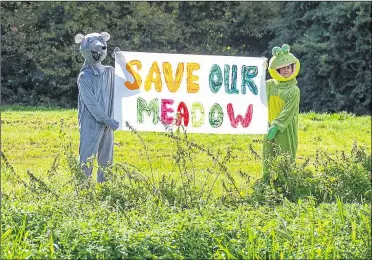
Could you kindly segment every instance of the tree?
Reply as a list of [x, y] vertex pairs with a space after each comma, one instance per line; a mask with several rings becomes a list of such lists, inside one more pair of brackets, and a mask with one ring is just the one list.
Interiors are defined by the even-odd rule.
[[292, 51], [301, 61], [301, 70], [299, 80], [299, 84], [301, 91], [301, 111], [312, 110], [326, 112], [347, 111], [359, 114], [371, 114], [371, 8], [370, 3], [358, 2], [289, 2], [284, 4], [281, 18], [277, 18], [272, 24], [276, 38], [270, 43], [272, 47], [284, 43], [290, 43]]
[[79, 45], [74, 43], [74, 36], [78, 33], [85, 33], [108, 31], [112, 36], [108, 44], [108, 55], [104, 63], [113, 65], [114, 61], [110, 54], [116, 46], [125, 51], [156, 52], [213, 55], [265, 56], [271, 58], [271, 49], [284, 43], [290, 44], [293, 53], [300, 59], [302, 68], [298, 79], [301, 90], [301, 110], [327, 111], [331, 112], [344, 110], [358, 114], [370, 114], [371, 98], [371, 28], [371, 3], [361, 2], [195, 2], [1, 2], [1, 30], [2, 58], [1, 62], [2, 98], [3, 104], [49, 105], [55, 106], [76, 107], [78, 90], [75, 82], [84, 60], [79, 51]]

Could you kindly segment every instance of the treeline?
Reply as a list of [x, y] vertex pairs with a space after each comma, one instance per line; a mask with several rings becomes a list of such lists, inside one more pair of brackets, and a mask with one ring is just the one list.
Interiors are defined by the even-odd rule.
[[[301, 92], [301, 111], [311, 110], [321, 112], [347, 111], [357, 114], [371, 114], [371, 2], [365, 2], [1, 2], [1, 104], [42, 105], [51, 106], [76, 107], [78, 91], [76, 81], [83, 59], [74, 40], [76, 33], [85, 33], [107, 31], [112, 37], [108, 43], [108, 52], [112, 53], [115, 46], [127, 51], [159, 52], [188, 54], [246, 56], [262, 56], [271, 57], [271, 49], [284, 43], [291, 45], [291, 51], [301, 60], [301, 70], [298, 79]], [[114, 65], [113, 58], [108, 55], [104, 63]]]

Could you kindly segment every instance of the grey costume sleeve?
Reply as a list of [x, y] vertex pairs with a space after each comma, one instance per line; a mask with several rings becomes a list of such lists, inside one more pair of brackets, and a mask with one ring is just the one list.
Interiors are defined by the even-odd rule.
[[90, 84], [88, 80], [84, 78], [83, 74], [79, 79], [78, 81], [78, 85], [80, 93], [84, 103], [94, 118], [100, 123], [104, 123], [104, 121], [110, 119], [104, 111], [101, 106], [98, 102], [94, 95], [89, 86]]

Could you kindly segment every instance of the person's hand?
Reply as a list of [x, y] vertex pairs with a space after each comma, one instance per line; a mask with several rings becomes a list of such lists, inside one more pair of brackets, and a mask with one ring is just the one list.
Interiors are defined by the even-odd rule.
[[119, 47], [115, 47], [114, 52], [112, 55], [112, 57], [116, 59], [119, 58], [123, 59], [124, 57], [124, 56], [121, 51]]
[[267, 139], [271, 141], [272, 140], [273, 140], [278, 131], [278, 127], [275, 125], [274, 125], [270, 127], [268, 131], [267, 138]]
[[261, 58], [265, 59], [265, 61], [264, 65], [265, 71], [268, 67], [268, 58], [267, 58], [263, 56]]
[[108, 120], [104, 120], [104, 124], [108, 126], [114, 130], [118, 129], [119, 125], [119, 122], [113, 119], [106, 119]]

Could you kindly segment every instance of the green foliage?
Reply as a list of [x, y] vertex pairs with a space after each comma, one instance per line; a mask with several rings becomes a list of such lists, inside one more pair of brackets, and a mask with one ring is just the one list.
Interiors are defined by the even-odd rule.
[[[266, 49], [267, 39], [271, 39], [261, 21], [261, 15], [270, 16], [275, 9], [275, 3], [191, 2], [1, 2], [2, 84], [2, 100], [4, 104], [36, 105], [70, 107], [76, 107], [78, 90], [76, 84], [77, 76], [84, 60], [78, 50], [78, 45], [74, 43], [74, 36], [78, 33], [85, 33], [108, 31], [112, 36], [108, 44], [108, 54], [112, 53], [115, 47], [128, 51], [205, 54], [259, 55]], [[104, 62], [113, 65], [113, 59], [109, 54]]]
[[[270, 59], [272, 47], [287, 43], [291, 45], [291, 50], [301, 61], [301, 71], [298, 78], [301, 91], [300, 111], [312, 110], [322, 112], [348, 111], [357, 114], [371, 114], [371, 5], [367, 2], [196, 2], [1, 2], [2, 84], [2, 103], [7, 104], [77, 107], [77, 90], [76, 79], [83, 60], [73, 39], [75, 34], [96, 31], [108, 31], [112, 36], [108, 46], [109, 53], [116, 47], [129, 51], [251, 56], [265, 55]], [[113, 59], [109, 54], [106, 63], [113, 64]]]
[[277, 156], [271, 163], [268, 173], [260, 180], [256, 182], [253, 189], [252, 202], [257, 203], [271, 204], [280, 203], [285, 199], [295, 202], [308, 197], [313, 197], [318, 203], [327, 202], [333, 202], [336, 196], [346, 202], [366, 202], [371, 203], [371, 188], [370, 184], [371, 176], [371, 154], [366, 153], [366, 151], [355, 143], [349, 156], [344, 151], [331, 157], [325, 152], [318, 151], [316, 155], [315, 161], [310, 164], [308, 159], [304, 164], [299, 165], [291, 161], [290, 156], [285, 154]]
[[[27, 2], [1, 2], [2, 84], [2, 100], [4, 104], [36, 105], [70, 107], [76, 107], [78, 90], [76, 84], [76, 79], [83, 60], [73, 39], [75, 34], [96, 31], [108, 31], [112, 37], [107, 46], [110, 54], [115, 47], [129, 51], [251, 56], [271, 56], [270, 52], [273, 46], [280, 46], [284, 43], [290, 44], [292, 52], [301, 60], [301, 71], [298, 78], [301, 91], [300, 110], [305, 111], [311, 110], [324, 112], [347, 111], [357, 114], [371, 114], [371, 5], [366, 2], [199, 2]], [[105, 63], [113, 64], [113, 59], [109, 54]]]
[[[257, 136], [201, 135], [186, 135], [181, 131], [173, 133], [140, 133], [135, 131], [115, 133], [115, 162], [113, 166], [105, 169], [108, 182], [99, 184], [81, 174], [76, 155], [77, 147], [76, 111], [43, 109], [39, 110], [10, 107], [2, 110], [2, 129], [4, 136], [1, 157], [2, 172], [1, 209], [2, 213], [1, 232], [1, 258], [8, 259], [34, 258], [125, 259], [251, 259], [255, 258], [276, 259], [280, 258], [309, 259], [367, 259], [371, 253], [371, 186], [371, 156], [367, 122], [371, 117], [358, 117], [346, 113], [332, 114], [300, 113], [300, 146], [298, 159], [292, 164], [287, 156], [280, 156], [273, 161], [269, 175], [256, 176], [261, 164]], [[310, 145], [312, 138], [322, 137], [325, 144], [333, 138], [332, 127], [340, 129], [350, 142], [334, 142], [325, 149], [315, 140], [318, 151]], [[322, 129], [323, 136], [318, 135], [318, 124], [325, 124], [331, 127]]]
[[[83, 60], [73, 39], [75, 34], [82, 33], [108, 31], [112, 37], [108, 44], [108, 53], [112, 53], [115, 47], [129, 51], [202, 54], [207, 55], [271, 56], [272, 47], [288, 43], [291, 47], [291, 51], [299, 58], [302, 65], [298, 79], [301, 92], [300, 111], [334, 112], [339, 111], [347, 111], [357, 114], [371, 114], [371, 5], [367, 2], [1, 2], [2, 84], [2, 103], [7, 104], [34, 105], [76, 107], [78, 90], [76, 84], [77, 76]], [[114, 64], [113, 59], [109, 54], [105, 64]]]
[[289, 43], [292, 51], [301, 62], [301, 69], [298, 79], [301, 92], [301, 110], [310, 110], [322, 112], [348, 111], [357, 114], [370, 114], [371, 108], [371, 4], [366, 2], [288, 2], [283, 4], [283, 13], [271, 22], [276, 37], [270, 42], [270, 46], [275, 46], [284, 43]]
[[[255, 208], [247, 204], [234, 208], [211, 205], [200, 210], [193, 209], [183, 210], [149, 202], [138, 205], [132, 211], [109, 207], [104, 203], [71, 196], [73, 203], [68, 203], [66, 194], [63, 200], [57, 201], [44, 199], [36, 204], [27, 204], [11, 205], [3, 209], [2, 232], [2, 258], [20, 258], [24, 257], [43, 258], [78, 258], [82, 259], [101, 258], [141, 259], [148, 258], [187, 259], [216, 258], [220, 259], [263, 258], [329, 258], [366, 259], [370, 253], [370, 210], [368, 204], [346, 204], [339, 199], [338, 203], [314, 205], [311, 200], [302, 200], [295, 204], [288, 201], [279, 206]], [[68, 206], [68, 210], [62, 211], [63, 207]], [[7, 199], [4, 203], [10, 203]]]

